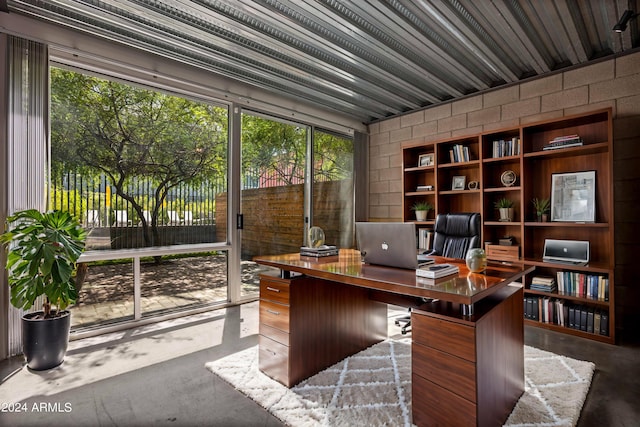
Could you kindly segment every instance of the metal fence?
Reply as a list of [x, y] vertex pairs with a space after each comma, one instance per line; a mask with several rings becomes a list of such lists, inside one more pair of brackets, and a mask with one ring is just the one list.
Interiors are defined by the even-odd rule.
[[[156, 186], [151, 181], [142, 179], [135, 180], [124, 187], [124, 193], [131, 197], [142, 210], [142, 215], [135, 209], [133, 203], [114, 192], [114, 186], [110, 184], [106, 176], [102, 175], [94, 177], [72, 171], [68, 171], [52, 179], [51, 198], [52, 209], [63, 209], [77, 216], [86, 227], [134, 227], [141, 224], [143, 215], [148, 224], [151, 219], [151, 213], [156, 209], [154, 197]], [[190, 224], [215, 224], [215, 204], [216, 194], [226, 191], [226, 180], [221, 179], [216, 181], [206, 181], [199, 184], [180, 184], [170, 190], [158, 210], [157, 221], [158, 225], [171, 226]]]

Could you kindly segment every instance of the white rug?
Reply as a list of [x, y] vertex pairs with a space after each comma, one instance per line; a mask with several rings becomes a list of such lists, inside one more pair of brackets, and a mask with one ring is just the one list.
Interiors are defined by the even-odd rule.
[[[411, 426], [411, 394], [410, 339], [402, 340], [386, 340], [344, 360], [289, 389], [261, 373], [258, 368], [258, 355], [257, 346], [206, 364], [207, 368], [224, 379], [286, 424], [292, 426]], [[509, 426], [575, 426], [590, 386], [595, 367], [594, 363], [576, 360], [525, 345], [525, 391], [505, 424]]]

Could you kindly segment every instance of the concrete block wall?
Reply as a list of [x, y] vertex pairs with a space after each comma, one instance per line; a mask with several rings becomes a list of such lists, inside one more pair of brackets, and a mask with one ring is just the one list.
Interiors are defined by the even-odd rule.
[[370, 143], [370, 221], [402, 221], [401, 143], [429, 141], [478, 133], [591, 111], [612, 106], [614, 129], [614, 195], [615, 201], [616, 299], [618, 327], [627, 326], [627, 331], [640, 336], [640, 326], [630, 327], [640, 324], [640, 285], [635, 278], [632, 263], [637, 254], [640, 217], [637, 213], [640, 200], [640, 75], [640, 51], [626, 55], [468, 97], [374, 123], [369, 125]]

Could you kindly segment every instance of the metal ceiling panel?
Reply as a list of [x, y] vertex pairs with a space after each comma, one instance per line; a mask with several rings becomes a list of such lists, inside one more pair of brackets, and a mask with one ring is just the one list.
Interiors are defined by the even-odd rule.
[[22, 14], [182, 61], [236, 81], [354, 118], [366, 123], [565, 68], [582, 64], [639, 47], [638, 19], [631, 20], [628, 31], [615, 34], [612, 29], [626, 8], [637, 9], [635, 0], [233, 0], [7, 0], [9, 13]]

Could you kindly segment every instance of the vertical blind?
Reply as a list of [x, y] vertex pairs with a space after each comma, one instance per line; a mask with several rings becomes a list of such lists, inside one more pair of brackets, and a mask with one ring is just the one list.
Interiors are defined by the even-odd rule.
[[[48, 147], [48, 110], [49, 102], [48, 79], [48, 45], [15, 37], [7, 37], [8, 64], [7, 77], [8, 82], [7, 153], [6, 163], [7, 177], [7, 211], [9, 215], [16, 211], [31, 208], [42, 210], [46, 207], [46, 191]], [[8, 313], [8, 347], [9, 355], [21, 354], [21, 310], [10, 307]], [[42, 301], [38, 300], [34, 306], [36, 310], [41, 306]]]

